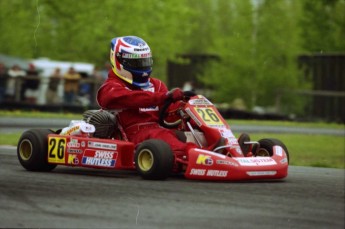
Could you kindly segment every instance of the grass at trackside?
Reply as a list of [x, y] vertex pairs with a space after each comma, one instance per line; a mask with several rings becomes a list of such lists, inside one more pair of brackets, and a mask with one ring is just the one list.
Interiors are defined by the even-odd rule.
[[[345, 169], [345, 140], [344, 136], [314, 135], [293, 134], [261, 133], [256, 133], [254, 134], [250, 134], [252, 140], [256, 141], [263, 138], [276, 138], [285, 143], [289, 151], [290, 157], [290, 164], [300, 166], [328, 167]], [[285, 126], [292, 126], [316, 128], [327, 128], [344, 129], [344, 125], [332, 123], [333, 124], [325, 123], [302, 123], [279, 121], [235, 120], [229, 120], [230, 125], [239, 125], [243, 124], [250, 125], [262, 125]], [[70, 113], [66, 114], [56, 113], [30, 112], [14, 111], [16, 112], [0, 111], [0, 117], [17, 117], [58, 118], [77, 119], [81, 119], [81, 114], [74, 114]], [[21, 134], [22, 133], [2, 133], [0, 136], [0, 145], [16, 145]], [[234, 134], [238, 137], [238, 132]]]
[[5, 145], [16, 146], [21, 135], [21, 133], [1, 133], [0, 136], [0, 146], [3, 145]]
[[345, 129], [345, 125], [343, 124], [335, 123], [315, 122], [306, 122], [286, 121], [278, 121], [258, 120], [227, 120], [230, 125], [236, 124], [237, 125], [245, 125], [266, 126], [276, 126], [293, 127], [297, 127], [302, 128], [300, 127], [311, 128], [322, 128], [341, 129]]
[[[305, 166], [322, 167], [337, 168], [341, 168], [345, 169], [345, 140], [344, 136], [316, 135], [293, 134], [259, 133], [250, 134], [251, 140], [257, 141], [264, 138], [275, 138], [280, 140], [286, 145], [289, 152], [290, 158], [290, 165]], [[235, 133], [236, 137], [238, 135]]]
[[78, 114], [72, 113], [67, 113], [59, 112], [55, 113], [51, 112], [43, 112], [32, 110], [34, 111], [19, 111], [21, 110], [10, 111], [0, 110], [0, 118], [2, 117], [6, 117], [17, 118], [15, 117], [22, 118], [45, 118], [47, 119], [51, 118], [64, 119], [81, 119], [82, 117], [82, 113]]

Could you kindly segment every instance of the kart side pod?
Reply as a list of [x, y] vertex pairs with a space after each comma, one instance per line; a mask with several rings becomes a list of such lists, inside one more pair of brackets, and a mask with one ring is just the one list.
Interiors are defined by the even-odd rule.
[[286, 177], [288, 172], [288, 160], [284, 149], [280, 146], [274, 146], [273, 151], [273, 155], [270, 157], [231, 157], [205, 150], [199, 149], [191, 149], [189, 152], [189, 160], [187, 168], [184, 175], [187, 179], [206, 180], [218, 180], [229, 181], [238, 180], [269, 179], [280, 179]]

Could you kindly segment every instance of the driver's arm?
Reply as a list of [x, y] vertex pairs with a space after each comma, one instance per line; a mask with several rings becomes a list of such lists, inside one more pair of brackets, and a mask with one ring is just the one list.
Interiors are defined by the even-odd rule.
[[114, 109], [135, 108], [144, 107], [155, 106], [163, 104], [166, 96], [166, 92], [158, 92], [154, 93], [147, 91], [135, 90], [131, 90], [120, 85], [112, 84], [107, 84], [102, 86], [99, 91], [97, 95], [97, 100], [100, 106], [104, 108], [110, 109]]
[[171, 95], [168, 91], [166, 86], [160, 81], [156, 81], [157, 85], [156, 86], [156, 92], [145, 91], [141, 90], [132, 90], [118, 83], [109, 81], [102, 86], [99, 90], [97, 96], [97, 100], [100, 106], [104, 108], [111, 109], [137, 108], [142, 107], [158, 106], [162, 105], [167, 98], [171, 97]]

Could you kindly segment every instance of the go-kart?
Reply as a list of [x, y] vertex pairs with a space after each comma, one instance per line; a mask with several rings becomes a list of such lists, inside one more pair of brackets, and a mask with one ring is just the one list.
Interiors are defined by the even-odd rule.
[[281, 141], [272, 138], [262, 139], [258, 141], [250, 141], [248, 134], [242, 134], [236, 139], [228, 124], [216, 108], [214, 104], [203, 96], [185, 92], [187, 99], [174, 112], [174, 121], [168, 120], [171, 115], [168, 111], [173, 101], [168, 98], [160, 111], [159, 122], [161, 126], [175, 130], [181, 141], [194, 143], [197, 147], [191, 149], [183, 154], [175, 155], [167, 143], [158, 139], [149, 139], [136, 146], [128, 140], [117, 117], [117, 111], [97, 110], [86, 111], [83, 115], [83, 120], [71, 121], [70, 126], [56, 131], [48, 129], [31, 129], [23, 133], [19, 140], [17, 150], [18, 159], [23, 167], [30, 171], [50, 171], [58, 165], [86, 167], [104, 169], [123, 170], [127, 169], [136, 170], [145, 179], [162, 180], [168, 177], [173, 173], [183, 173], [186, 179], [209, 180], [225, 180], [223, 181], [262, 179], [280, 179], [286, 177], [288, 173], [289, 154], [287, 148]]

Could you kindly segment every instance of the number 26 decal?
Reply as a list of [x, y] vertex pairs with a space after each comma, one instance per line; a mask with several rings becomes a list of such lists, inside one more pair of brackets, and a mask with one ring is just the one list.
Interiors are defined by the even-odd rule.
[[215, 111], [211, 108], [195, 108], [196, 111], [200, 116], [205, 123], [209, 125], [216, 124], [222, 124], [222, 122]]
[[66, 142], [66, 138], [53, 137], [48, 139], [48, 162], [59, 163], [65, 163], [65, 156]]

